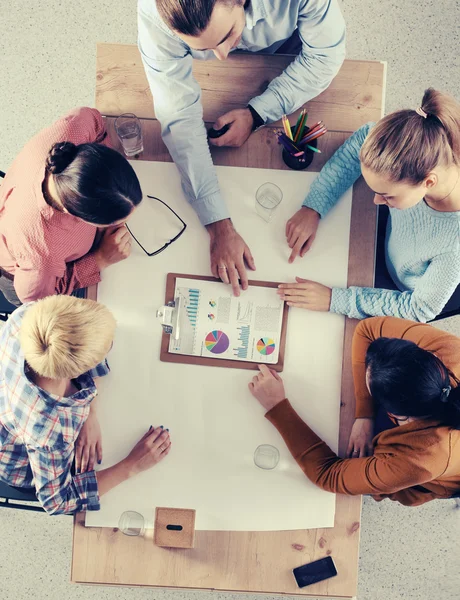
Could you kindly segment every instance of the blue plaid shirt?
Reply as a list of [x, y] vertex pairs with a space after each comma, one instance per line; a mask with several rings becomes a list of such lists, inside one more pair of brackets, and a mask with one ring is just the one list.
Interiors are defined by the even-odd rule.
[[38, 499], [49, 514], [70, 514], [82, 510], [98, 510], [100, 506], [96, 474], [92, 471], [72, 476], [71, 470], [74, 459], [75, 442], [83, 425], [89, 414], [90, 404], [97, 394], [93, 378], [105, 375], [110, 371], [106, 361], [75, 379], [79, 391], [69, 397], [61, 397], [48, 393], [35, 385], [27, 376], [27, 368], [19, 339], [20, 326], [25, 313], [30, 304], [26, 304], [16, 310], [0, 332], [0, 480], [10, 485], [18, 487], [35, 487]]

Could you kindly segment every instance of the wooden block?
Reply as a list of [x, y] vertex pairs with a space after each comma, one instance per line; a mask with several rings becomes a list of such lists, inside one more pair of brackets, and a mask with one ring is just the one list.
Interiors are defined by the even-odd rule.
[[154, 535], [154, 543], [158, 546], [176, 548], [193, 548], [195, 539], [195, 519], [196, 511], [193, 509], [185, 509], [157, 507], [155, 512]]

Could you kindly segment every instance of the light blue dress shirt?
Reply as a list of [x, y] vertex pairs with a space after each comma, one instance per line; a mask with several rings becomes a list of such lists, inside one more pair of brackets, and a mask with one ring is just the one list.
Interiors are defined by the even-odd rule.
[[[193, 50], [168, 28], [157, 12], [155, 0], [138, 0], [139, 47], [154, 100], [155, 112], [161, 126], [162, 137], [181, 175], [184, 193], [196, 211], [203, 226], [230, 217], [229, 213], [221, 194], [209, 149], [201, 101], [201, 90], [192, 73], [192, 58], [205, 60], [215, 58], [213, 52]], [[246, 23], [238, 49], [253, 52], [274, 53], [297, 29], [303, 46], [301, 52], [279, 77], [274, 79], [263, 93], [249, 102], [266, 123], [274, 122], [284, 114], [290, 114], [326, 89], [340, 68], [345, 56], [345, 25], [337, 0], [250, 0], [246, 13]]]

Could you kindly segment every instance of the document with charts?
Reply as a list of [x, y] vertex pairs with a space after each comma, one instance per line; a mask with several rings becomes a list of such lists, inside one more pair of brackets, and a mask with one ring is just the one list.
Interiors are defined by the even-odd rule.
[[218, 282], [211, 282], [191, 279], [177, 278], [174, 298], [179, 300], [179, 339], [175, 341], [171, 335], [169, 349], [170, 353], [221, 359], [271, 364], [276, 364], [278, 360], [283, 318], [284, 303], [279, 297], [275, 288], [251, 286], [238, 297], [233, 297], [231, 286]]

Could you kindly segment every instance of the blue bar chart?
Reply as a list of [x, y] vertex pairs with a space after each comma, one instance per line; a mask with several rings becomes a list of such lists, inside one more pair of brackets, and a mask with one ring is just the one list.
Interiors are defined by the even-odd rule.
[[188, 296], [189, 296], [186, 309], [189, 320], [193, 328], [196, 328], [199, 302], [200, 298], [200, 291], [196, 289], [189, 289]]
[[241, 326], [237, 328], [238, 334], [238, 340], [240, 343], [240, 347], [234, 349], [234, 355], [241, 359], [246, 359], [248, 356], [249, 343], [250, 331], [250, 326], [246, 325], [245, 326]]

